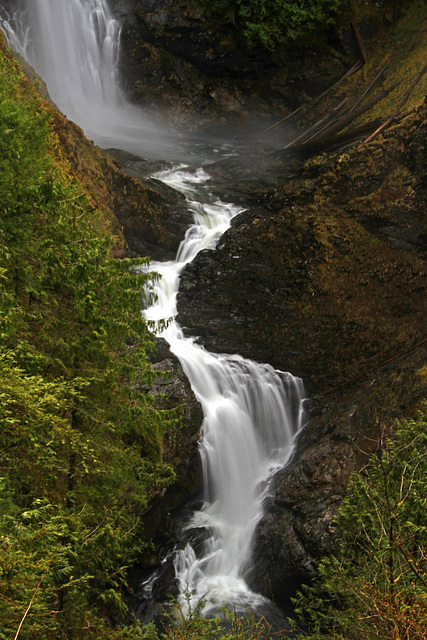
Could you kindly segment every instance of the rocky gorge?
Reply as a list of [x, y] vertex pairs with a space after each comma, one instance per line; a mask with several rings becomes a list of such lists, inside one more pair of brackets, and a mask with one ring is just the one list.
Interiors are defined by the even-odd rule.
[[[287, 608], [295, 589], [316, 574], [316, 561], [336, 547], [333, 520], [353, 472], [361, 469], [384, 433], [392, 433], [396, 419], [412, 414], [425, 396], [426, 226], [425, 138], [426, 127], [425, 75], [413, 90], [412, 103], [381, 136], [364, 145], [368, 132], [331, 152], [270, 151], [259, 141], [242, 162], [233, 158], [211, 166], [219, 196], [232, 198], [249, 209], [235, 219], [215, 251], [205, 250], [185, 269], [178, 298], [179, 321], [188, 333], [215, 352], [235, 352], [302, 376], [308, 390], [310, 420], [300, 437], [293, 462], [274, 479], [275, 495], [269, 499], [254, 541], [254, 565], [249, 579], [252, 587]], [[287, 142], [297, 121], [301, 130], [326, 114], [346, 95], [354, 103], [376, 75], [395, 34], [365, 26], [365, 45], [368, 51], [364, 68], [319, 101], [309, 99], [308, 92], [318, 95], [342, 76], [345, 56], [335, 51], [333, 72], [322, 73], [325, 65], [331, 70], [329, 53], [317, 63], [319, 85], [310, 81], [312, 57], [278, 69], [273, 65], [266, 74], [265, 60], [246, 57], [243, 73], [236, 73], [242, 51], [234, 41], [232, 54], [228, 51], [226, 34], [217, 49], [207, 30], [201, 35], [198, 10], [186, 5], [149, 5], [139, 1], [125, 17], [123, 65], [135, 99], [143, 103], [146, 98], [137, 90], [136, 69], [142, 76], [152, 64], [159, 76], [143, 85], [150, 99], [174, 103], [170, 118], [183, 122], [191, 112], [209, 123], [221, 112], [224, 123], [247, 121], [248, 113], [271, 119], [272, 113], [289, 112], [303, 100], [292, 79], [299, 75], [306, 106], [290, 129], [276, 132]], [[400, 44], [391, 57], [391, 67], [381, 83], [386, 96], [355, 124], [374, 122], [371, 131], [394, 110], [404, 92], [403, 69], [420, 70], [425, 51], [423, 31], [410, 35], [413, 16], [408, 12], [396, 28]], [[233, 99], [219, 109], [214, 88], [205, 111], [206, 86], [233, 87]], [[135, 175], [144, 173], [143, 165], [130, 159], [121, 166]], [[256, 79], [259, 68], [269, 89], [265, 91]], [[358, 51], [354, 41], [347, 61], [348, 66]], [[247, 104], [235, 102], [240, 90]], [[125, 3], [118, 3], [118, 15], [123, 15]], [[171, 84], [169, 73], [180, 79]], [[258, 93], [256, 100], [251, 89], [256, 85]]]
[[[322, 93], [341, 79], [361, 53], [351, 27], [322, 40], [285, 61], [271, 58], [263, 49], [248, 49], [230, 24], [209, 26], [197, 4], [127, 0], [116, 0], [110, 4], [123, 25], [121, 69], [126, 94], [139, 104], [164, 106], [169, 123], [204, 130], [263, 122], [261, 129], [285, 116], [291, 116], [287, 128], [277, 127], [269, 137], [258, 136], [242, 158], [232, 157], [211, 165], [218, 196], [237, 202], [247, 210], [236, 217], [215, 251], [205, 250], [183, 272], [178, 300], [179, 320], [185, 330], [214, 352], [238, 353], [302, 377], [308, 390], [308, 423], [299, 437], [292, 463], [274, 476], [274, 495], [269, 497], [255, 536], [253, 566], [248, 581], [252, 587], [287, 608], [296, 588], [316, 574], [316, 563], [338, 545], [333, 522], [352, 473], [361, 469], [383, 435], [392, 435], [397, 419], [411, 415], [420, 405], [426, 391], [425, 338], [426, 294], [426, 204], [425, 149], [426, 127], [425, 74], [410, 88], [425, 61], [425, 6], [417, 2], [392, 26], [364, 25], [363, 34], [367, 51], [363, 67], [318, 101]], [[189, 220], [183, 197], [149, 176], [159, 166], [118, 150], [102, 151], [87, 141], [78, 127], [53, 111], [63, 156], [73, 176], [84, 186], [93, 204], [94, 226], [116, 238], [112, 254], [172, 259]], [[131, 573], [129, 583], [133, 608], [140, 610], [139, 583], [159, 566], [178, 538], [182, 505], [198, 496], [201, 480], [196, 447], [203, 414], [178, 363], [161, 341], [152, 360], [160, 374], [151, 391], [169, 406], [186, 405], [181, 439], [164, 438], [163, 451], [177, 473], [177, 483], [158, 496], [144, 518], [146, 535], [155, 541]], [[368, 143], [368, 133], [358, 133], [332, 150], [283, 149], [291, 139], [336, 108], [346, 98], [354, 105], [374, 83], [386, 55], [392, 60], [381, 84], [385, 96], [355, 123], [359, 132], [368, 124], [373, 130], [395, 113], [389, 127]], [[159, 601], [175, 589], [173, 572], [165, 570], [157, 591]], [[398, 106], [411, 88], [409, 103]], [[160, 373], [173, 370], [166, 382]], [[302, 107], [296, 118], [291, 112]]]

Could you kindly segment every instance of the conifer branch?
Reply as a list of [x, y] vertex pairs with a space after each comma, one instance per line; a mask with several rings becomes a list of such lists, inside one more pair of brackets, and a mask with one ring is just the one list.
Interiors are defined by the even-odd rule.
[[25, 611], [23, 616], [21, 620], [16, 633], [13, 640], [17, 640], [23, 624], [29, 612], [33, 602], [36, 596], [38, 591], [42, 584], [46, 575], [48, 569], [52, 561], [58, 547], [57, 545], [48, 563], [45, 567], [41, 578], [35, 590], [26, 610]]

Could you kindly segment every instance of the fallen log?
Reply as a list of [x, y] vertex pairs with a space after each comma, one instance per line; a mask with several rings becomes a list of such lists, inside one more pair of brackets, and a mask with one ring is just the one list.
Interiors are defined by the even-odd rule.
[[274, 152], [274, 155], [283, 158], [289, 157], [293, 155], [304, 158], [318, 153], [342, 150], [363, 140], [366, 136], [374, 131], [381, 122], [377, 118], [376, 120], [365, 124], [344, 133], [339, 133], [328, 137], [324, 137], [308, 142], [304, 144]]
[[390, 89], [384, 90], [351, 112], [343, 116], [333, 123], [331, 125], [314, 136], [314, 139], [320, 140], [323, 138], [330, 137], [340, 131], [347, 126], [354, 120], [364, 113], [369, 110], [388, 95]]
[[292, 148], [296, 148], [314, 140], [321, 140], [325, 138], [329, 138], [340, 131], [347, 126], [354, 120], [367, 111], [387, 96], [391, 89], [383, 90], [375, 96], [358, 107], [353, 109], [349, 112], [342, 116], [337, 116], [347, 101], [347, 98], [320, 120], [303, 132], [284, 147], [283, 150], [287, 150]]
[[284, 118], [263, 130], [262, 133], [266, 133], [280, 126], [288, 120], [297, 114], [304, 109], [312, 106], [322, 99], [326, 95], [333, 89], [337, 87], [339, 84], [352, 75], [362, 66], [361, 60], [358, 60], [337, 82], [321, 94], [312, 100], [303, 104], [295, 110], [286, 116]]
[[376, 76], [365, 91], [358, 99], [350, 110], [349, 114], [350, 113], [360, 104], [373, 87], [378, 80], [386, 70], [390, 64], [391, 60], [390, 59]]

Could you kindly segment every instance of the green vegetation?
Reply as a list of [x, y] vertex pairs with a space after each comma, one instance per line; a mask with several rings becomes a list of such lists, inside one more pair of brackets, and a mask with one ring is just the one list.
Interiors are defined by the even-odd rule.
[[340, 510], [336, 525], [341, 538], [340, 554], [323, 560], [319, 568], [320, 575], [315, 582], [296, 597], [296, 610], [311, 630], [310, 640], [424, 640], [427, 627], [427, 416], [425, 408], [416, 419], [403, 422], [396, 436], [384, 440], [380, 451], [372, 457], [366, 468], [354, 477], [349, 489], [349, 495]]
[[251, 46], [261, 43], [271, 51], [281, 45], [288, 45], [298, 42], [304, 43], [306, 38], [326, 31], [330, 26], [348, 25], [351, 21], [375, 20], [384, 18], [388, 21], [397, 19], [401, 9], [413, 1], [385, 0], [378, 2], [371, 0], [196, 0], [211, 15], [221, 22], [232, 22], [244, 35]]
[[[177, 614], [162, 634], [150, 626], [113, 627], [110, 615], [125, 611], [126, 568], [145, 544], [139, 520], [149, 500], [173, 479], [173, 470], [162, 461], [162, 434], [179, 428], [179, 413], [159, 410], [154, 399], [147, 391], [155, 375], [148, 361], [152, 339], [139, 313], [141, 290], [148, 276], [133, 274], [131, 261], [111, 259], [111, 241], [102, 234], [100, 217], [61, 159], [49, 109], [0, 44], [0, 640], [100, 639], [151, 640], [263, 639], [269, 626], [231, 615], [226, 623], [201, 619], [196, 610], [188, 620]], [[396, 436], [384, 441], [382, 449], [353, 482], [336, 524], [342, 539], [340, 555], [322, 561], [318, 580], [296, 599], [296, 608], [310, 628], [312, 640], [424, 639], [427, 626], [427, 421], [425, 411], [415, 420], [403, 423]], [[298, 38], [298, 30], [332, 19], [339, 2], [317, 4], [316, 11], [326, 11], [324, 19], [307, 3], [217, 1], [211, 4], [215, 9], [234, 7], [245, 24], [248, 36], [272, 47], [285, 38]], [[289, 6], [294, 6], [295, 21], [284, 22]], [[309, 18], [302, 20], [303, 8]]]
[[270, 636], [271, 625], [266, 622], [264, 618], [258, 619], [249, 611], [244, 615], [240, 615], [236, 612], [223, 608], [218, 618], [203, 618], [199, 611], [204, 602], [200, 602], [194, 609], [187, 610], [185, 617], [179, 604], [174, 603], [164, 619], [165, 631], [159, 633], [153, 625], [146, 626], [143, 630], [145, 640], [267, 640]]
[[126, 583], [126, 568], [144, 544], [139, 520], [150, 498], [172, 481], [174, 471], [162, 461], [162, 432], [179, 427], [178, 411], [158, 411], [155, 400], [147, 391], [155, 375], [147, 358], [153, 341], [139, 312], [142, 286], [149, 276], [132, 274], [133, 262], [110, 258], [111, 240], [97, 236], [90, 219], [94, 214], [80, 186], [70, 179], [66, 163], [60, 160], [49, 108], [0, 45], [0, 516], [0, 639], [45, 640], [52, 638], [125, 638], [127, 631], [112, 629], [107, 614], [124, 610], [121, 593]]
[[262, 43], [268, 48], [272, 50], [279, 44], [288, 43], [303, 37], [319, 27], [324, 28], [334, 22], [338, 10], [347, 6], [347, 0], [319, 0], [315, 2], [311, 0], [198, 0], [201, 4], [214, 14], [231, 19], [236, 23], [242, 24], [245, 35], [251, 44]]

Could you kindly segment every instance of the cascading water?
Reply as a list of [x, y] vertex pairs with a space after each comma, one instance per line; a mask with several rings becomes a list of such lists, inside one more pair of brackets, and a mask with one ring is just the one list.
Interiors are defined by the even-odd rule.
[[0, 27], [4, 33], [8, 44], [10, 48], [17, 52], [28, 61], [30, 57], [28, 51], [29, 50], [28, 43], [29, 29], [28, 22], [24, 19], [23, 15], [18, 6], [13, 12], [9, 13], [6, 8], [0, 6]]
[[89, 0], [83, 3], [78, 0], [31, 0], [26, 7], [31, 27], [32, 46], [27, 53], [30, 57], [30, 62], [47, 83], [52, 99], [72, 117], [77, 117], [84, 112], [109, 106], [118, 106], [123, 100], [116, 80], [116, 68], [118, 60], [119, 24], [113, 18], [106, 3], [102, 0]]
[[[175, 568], [180, 586], [183, 610], [192, 609], [203, 601], [202, 611], [207, 614], [231, 603], [235, 608], [256, 607], [264, 600], [249, 590], [244, 580], [250, 558], [252, 538], [257, 524], [262, 515], [262, 506], [269, 487], [268, 480], [274, 471], [284, 466], [291, 456], [295, 435], [303, 425], [303, 382], [290, 374], [277, 371], [268, 365], [259, 364], [236, 356], [212, 354], [185, 336], [174, 320], [161, 333], [179, 359], [204, 410], [203, 436], [200, 447], [204, 473], [204, 507], [193, 515], [189, 528], [203, 529], [208, 533], [202, 554], [197, 556], [190, 544], [176, 553]], [[193, 173], [180, 168], [156, 174], [158, 178], [186, 194], [188, 205], [194, 212], [194, 225], [190, 227], [174, 261], [166, 263], [152, 262], [149, 269], [163, 275], [156, 287], [157, 302], [145, 312], [146, 319], [154, 321], [176, 316], [175, 302], [179, 281], [179, 273], [203, 248], [212, 248], [235, 216], [243, 210], [233, 205], [215, 201], [211, 204], [202, 204], [195, 198], [203, 188], [206, 195], [209, 176], [203, 170]]]
[[[209, 190], [209, 176], [202, 167], [196, 171], [182, 165], [159, 173], [155, 177], [184, 193], [194, 216], [194, 223], [187, 232], [175, 260], [164, 263], [152, 262], [149, 269], [163, 276], [155, 287], [156, 303], [144, 312], [147, 319], [154, 322], [167, 318], [173, 318], [161, 333], [179, 359], [204, 410], [203, 433], [200, 448], [203, 463], [205, 491], [203, 508], [194, 514], [188, 527], [205, 530], [203, 552], [196, 553], [190, 544], [176, 553], [175, 568], [180, 587], [183, 606], [193, 606], [203, 599], [205, 614], [227, 603], [237, 607], [256, 607], [262, 603], [262, 598], [249, 590], [244, 579], [249, 567], [252, 539], [269, 487], [269, 479], [274, 471], [285, 464], [291, 456], [295, 435], [303, 425], [303, 389], [301, 381], [290, 374], [239, 357], [209, 353], [192, 339], [186, 339], [176, 321], [176, 298], [181, 270], [203, 249], [213, 247], [234, 216], [242, 212], [240, 207], [214, 199]], [[152, 126], [146, 115], [126, 102], [118, 86], [115, 72], [119, 42], [119, 27], [112, 16], [105, 0], [17, 0], [13, 16], [0, 15], [0, 23], [10, 44], [29, 60], [47, 83], [50, 93], [59, 106], [102, 146], [115, 146], [147, 156], [174, 158], [180, 155], [176, 150], [176, 137]]]

